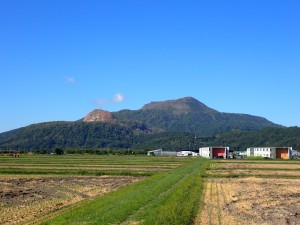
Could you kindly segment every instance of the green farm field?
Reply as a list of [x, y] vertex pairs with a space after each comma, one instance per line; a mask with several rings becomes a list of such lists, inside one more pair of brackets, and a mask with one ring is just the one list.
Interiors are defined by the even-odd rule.
[[63, 155], [59, 156], [53, 155], [23, 155], [19, 158], [13, 158], [6, 156], [0, 157], [0, 224], [192, 224], [198, 211], [204, 179], [201, 175], [210, 161], [196, 158], [157, 157], [149, 156], [109, 156], [87, 155]]

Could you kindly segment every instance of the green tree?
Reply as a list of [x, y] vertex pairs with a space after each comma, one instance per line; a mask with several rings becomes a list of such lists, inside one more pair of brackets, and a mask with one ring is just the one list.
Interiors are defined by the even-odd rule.
[[64, 154], [64, 150], [62, 148], [56, 147], [54, 150], [55, 154], [60, 155]]

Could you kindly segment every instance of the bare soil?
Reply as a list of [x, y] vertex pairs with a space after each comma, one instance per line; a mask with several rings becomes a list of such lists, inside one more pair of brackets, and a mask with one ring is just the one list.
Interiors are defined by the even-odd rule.
[[14, 176], [4, 175], [0, 175], [0, 224], [27, 224], [50, 213], [79, 202], [85, 199], [87, 199], [104, 194], [133, 182], [144, 179], [140, 177], [118, 176], [94, 176], [90, 177], [84, 176], [35, 176], [26, 176], [18, 175]]
[[262, 170], [240, 169], [236, 169], [234, 170], [211, 170], [206, 172], [209, 174], [229, 174], [249, 175], [264, 175], [283, 176], [299, 176], [300, 178], [300, 170]]
[[295, 169], [300, 169], [300, 164], [282, 164], [276, 163], [278, 164], [264, 163], [216, 163], [212, 164], [212, 167], [217, 168], [237, 168], [235, 169], [244, 168], [256, 168], [256, 169], [260, 168], [267, 169], [265, 168], [272, 169]]
[[260, 178], [249, 177], [247, 178], [214, 178], [207, 179], [206, 190], [204, 198], [205, 204], [200, 216], [197, 219], [196, 224], [218, 224], [243, 225], [247, 224], [260, 225], [273, 225], [300, 224], [300, 179], [282, 179]]

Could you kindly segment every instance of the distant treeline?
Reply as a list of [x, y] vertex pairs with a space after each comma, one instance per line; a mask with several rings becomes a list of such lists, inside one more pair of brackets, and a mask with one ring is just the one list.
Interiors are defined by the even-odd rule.
[[113, 150], [118, 154], [118, 152], [132, 154], [132, 150], [140, 150], [144, 152], [148, 150], [159, 149], [178, 151], [179, 150], [196, 150], [204, 146], [228, 146], [234, 150], [244, 150], [248, 147], [263, 146], [290, 146], [296, 149], [300, 149], [300, 127], [278, 128], [265, 128], [259, 131], [246, 131], [232, 130], [227, 132], [204, 136], [196, 133], [182, 132], [160, 132], [149, 129], [146, 125], [138, 122], [106, 123], [88, 123], [77, 121], [79, 122], [56, 122], [37, 124], [0, 134], [0, 149], [5, 150], [11, 150], [45, 152], [49, 153], [56, 148], [62, 148], [67, 153], [80, 153], [109, 154], [109, 151]]
[[158, 148], [174, 150], [196, 150], [200, 147], [209, 146], [229, 146], [231, 150], [240, 151], [246, 150], [247, 147], [270, 146], [289, 146], [294, 148], [292, 149], [300, 149], [300, 127], [290, 127], [288, 128], [265, 128], [260, 131], [245, 131], [233, 130], [229, 132], [219, 133], [214, 135], [208, 136], [198, 136], [194, 134], [188, 133], [172, 133], [168, 132], [156, 134], [139, 136], [133, 147], [137, 149], [151, 149]]
[[147, 154], [147, 151], [143, 150], [135, 150], [129, 149], [125, 150], [107, 149], [66, 149], [65, 148], [64, 153], [69, 154], [87, 154], [106, 155], [143, 155]]

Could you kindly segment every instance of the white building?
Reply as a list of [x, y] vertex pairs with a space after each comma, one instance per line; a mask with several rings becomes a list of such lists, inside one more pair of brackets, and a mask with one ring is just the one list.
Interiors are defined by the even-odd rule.
[[199, 148], [199, 155], [205, 158], [228, 158], [229, 156], [229, 147], [201, 147], [203, 148]]
[[155, 149], [157, 150], [152, 150], [147, 152], [147, 155], [162, 155], [162, 149]]
[[192, 151], [179, 151], [178, 153], [177, 151], [177, 156], [198, 156], [199, 154]]
[[258, 156], [270, 158], [275, 159], [291, 159], [292, 155], [292, 147], [250, 147], [252, 148], [247, 148], [247, 156]]
[[152, 150], [147, 152], [148, 157], [149, 155], [158, 156], [176, 156], [176, 152], [174, 151], [163, 151], [162, 149], [158, 149], [156, 150]]
[[243, 156], [243, 157], [247, 156], [247, 151], [240, 151], [238, 155]]
[[300, 155], [300, 150], [292, 150], [292, 156], [295, 157], [299, 157]]

